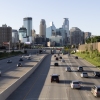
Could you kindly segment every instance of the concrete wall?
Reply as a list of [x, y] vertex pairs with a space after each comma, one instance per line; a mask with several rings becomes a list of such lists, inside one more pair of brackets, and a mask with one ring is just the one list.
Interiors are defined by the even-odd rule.
[[29, 72], [25, 73], [25, 75], [21, 77], [13, 84], [8, 88], [0, 94], [0, 100], [4, 100], [15, 90], [29, 77], [41, 63], [43, 60], [47, 55], [45, 55], [41, 60], [41, 61], [36, 64], [37, 65], [33, 67]]
[[98, 43], [92, 43], [80, 45], [78, 49], [79, 49], [80, 53], [82, 51], [86, 51], [87, 48], [89, 52], [90, 50], [90, 46], [92, 45], [93, 46], [93, 50], [97, 50], [96, 49], [100, 52], [100, 42], [96, 42]]

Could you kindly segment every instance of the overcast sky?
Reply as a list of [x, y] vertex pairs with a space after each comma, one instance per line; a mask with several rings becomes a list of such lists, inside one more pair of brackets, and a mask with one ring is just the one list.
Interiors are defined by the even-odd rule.
[[69, 18], [69, 28], [73, 27], [77, 27], [81, 29], [81, 30], [86, 32], [90, 32], [94, 35], [99, 35], [100, 33], [100, 0], [0, 0], [0, 26], [2, 26], [2, 24], [8, 24], [6, 25], [13, 27], [11, 28], [16, 29], [18, 30], [23, 24], [23, 18], [26, 17], [31, 17], [33, 18], [32, 25], [33, 29], [35, 29], [38, 35], [39, 31], [39, 27], [40, 21], [41, 19], [45, 19], [47, 27], [48, 27], [50, 22], [53, 21], [56, 28], [58, 28], [62, 26], [63, 22], [63, 18]]

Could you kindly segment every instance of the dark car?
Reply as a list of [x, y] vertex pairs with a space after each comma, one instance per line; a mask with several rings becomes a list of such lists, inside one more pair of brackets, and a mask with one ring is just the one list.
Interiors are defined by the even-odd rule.
[[78, 56], [75, 56], [75, 59], [78, 59]]
[[58, 63], [54, 63], [54, 66], [58, 66]]
[[17, 66], [18, 67], [22, 67], [22, 63], [18, 63]]
[[53, 56], [56, 57], [56, 55]]
[[58, 60], [58, 57], [56, 57], [56, 60]]
[[76, 69], [79, 71], [83, 71], [83, 67], [81, 66]]
[[19, 61], [23, 61], [22, 57], [21, 59], [20, 57]]
[[62, 59], [61, 55], [59, 58]]
[[96, 77], [100, 77], [100, 72], [93, 72], [93, 76]]
[[7, 63], [12, 63], [12, 60], [8, 60]]
[[51, 84], [54, 80], [55, 81], [59, 83], [59, 76], [61, 75], [53, 74], [51, 76]]

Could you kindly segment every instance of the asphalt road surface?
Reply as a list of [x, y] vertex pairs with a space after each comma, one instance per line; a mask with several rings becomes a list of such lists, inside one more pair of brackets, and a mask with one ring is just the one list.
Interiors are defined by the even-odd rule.
[[[72, 56], [64, 55], [62, 56], [65, 61], [66, 61], [65, 63], [60, 61], [61, 60], [57, 61], [56, 62], [54, 56], [50, 55], [48, 55], [43, 61], [41, 64], [29, 78], [20, 86], [5, 100], [100, 100], [100, 98], [98, 98], [94, 97], [90, 91], [92, 86], [95, 84], [98, 85], [100, 85], [100, 78], [94, 78], [92, 74], [93, 71], [97, 71], [100, 70], [96, 68], [87, 62], [80, 58], [78, 59], [76, 59]], [[70, 86], [70, 82], [73, 80], [77, 80], [81, 82], [81, 89], [71, 89]], [[88, 72], [89, 78], [81, 78], [80, 76], [81, 72], [77, 72], [77, 67], [79, 66], [83, 66], [84, 70], [84, 71]], [[51, 74], [59, 74], [60, 76], [60, 81], [59, 83], [53, 82], [51, 84]], [[66, 66], [70, 66], [72, 70], [72, 72], [66, 72], [65, 70]], [[57, 62], [59, 63], [59, 66], [54, 66], [54, 63]]]
[[[21, 56], [22, 58], [22, 55], [18, 56], [12, 57], [6, 59], [0, 60], [0, 69], [2, 73], [4, 73], [8, 71], [14, 70], [17, 66], [17, 65], [20, 61], [19, 60]], [[30, 56], [24, 56], [23, 61], [21, 61], [22, 65], [24, 66], [29, 63], [31, 62], [29, 61], [34, 61], [35, 60], [39, 61], [39, 56], [43, 56], [41, 55], [43, 54], [39, 54], [37, 57], [37, 55], [33, 55], [31, 56], [31, 60], [26, 59]], [[12, 60], [12, 63], [7, 63], [8, 60]]]

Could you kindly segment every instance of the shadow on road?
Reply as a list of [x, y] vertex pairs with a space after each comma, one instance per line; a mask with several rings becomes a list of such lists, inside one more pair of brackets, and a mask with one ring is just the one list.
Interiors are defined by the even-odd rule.
[[69, 84], [69, 86], [72, 80], [59, 80], [59, 84]]
[[30, 77], [26, 79], [28, 80], [25, 80], [12, 94], [5, 100], [25, 100], [31, 98], [38, 98], [36, 100], [38, 99], [44, 86], [45, 82], [46, 79], [50, 68], [51, 58], [52, 55], [49, 55], [45, 58], [44, 59], [34, 72], [29, 76]]

